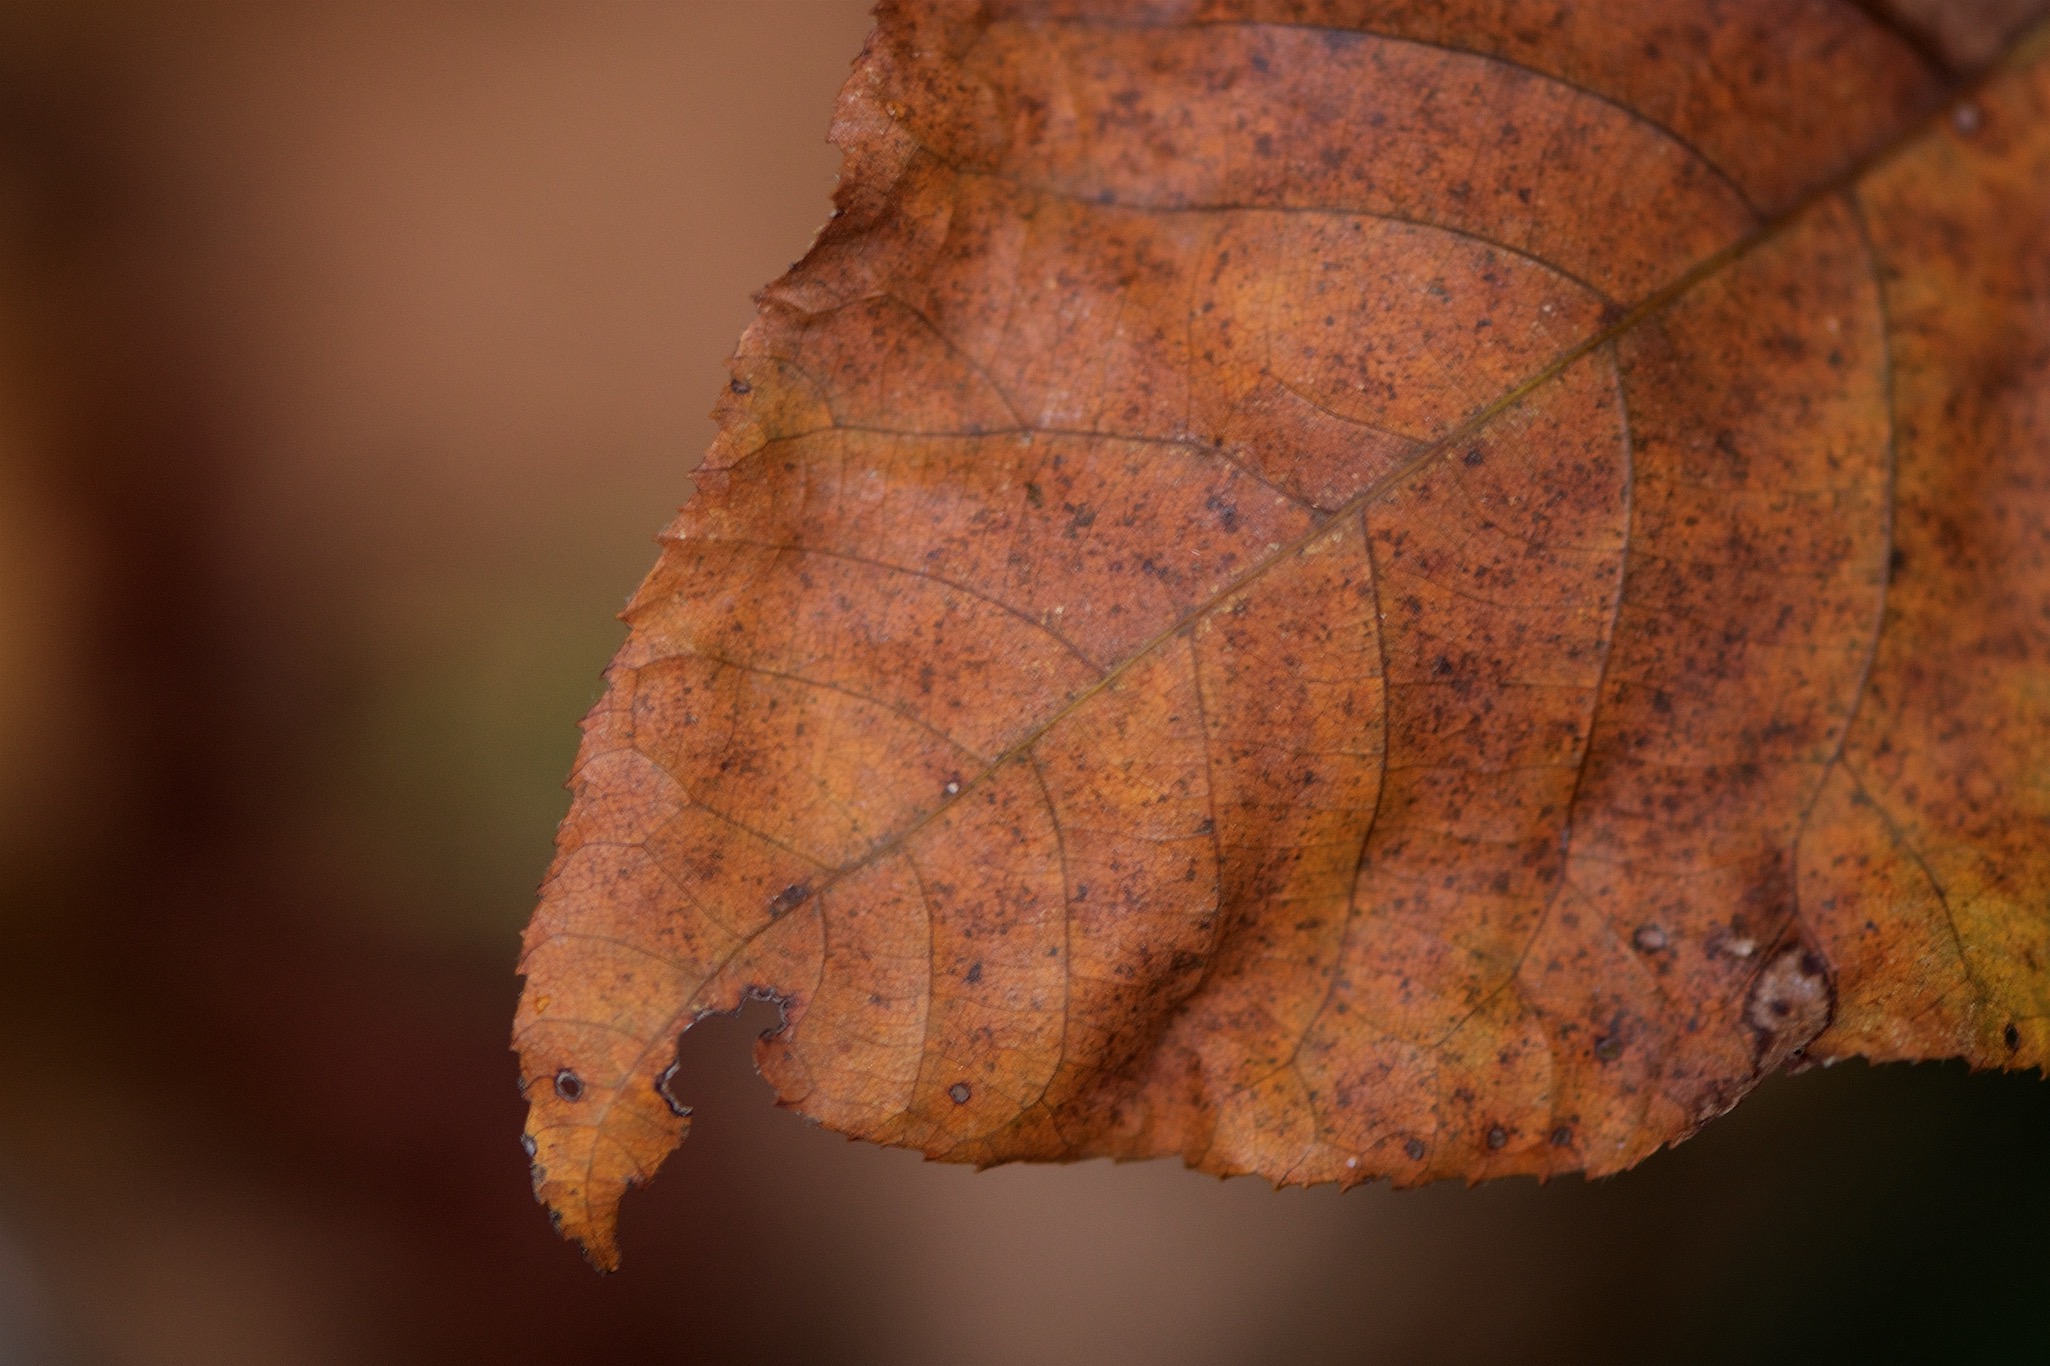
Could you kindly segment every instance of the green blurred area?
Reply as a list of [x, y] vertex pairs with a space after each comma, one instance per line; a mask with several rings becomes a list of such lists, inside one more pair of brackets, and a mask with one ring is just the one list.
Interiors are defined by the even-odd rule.
[[509, 1036], [517, 939], [566, 799], [560, 786], [630, 593], [712, 430], [705, 417], [756, 289], [802, 251], [825, 212], [837, 157], [821, 141], [838, 85], [867, 28], [863, 0], [433, 3], [0, 5], [0, 1059], [0, 1361], [71, 1363], [695, 1362], [1639, 1363], [2050, 1362], [2050, 1086], [1945, 1067], [1833, 1070], [1774, 1080], [1698, 1138], [1608, 1182], [1284, 1192], [1153, 1165], [963, 1171], [845, 1142], [773, 1109], [745, 1048], [771, 1012], [706, 1023], [682, 1047], [694, 1136], [625, 1214], [626, 1270], [601, 1281], [555, 1238], [528, 1193]]

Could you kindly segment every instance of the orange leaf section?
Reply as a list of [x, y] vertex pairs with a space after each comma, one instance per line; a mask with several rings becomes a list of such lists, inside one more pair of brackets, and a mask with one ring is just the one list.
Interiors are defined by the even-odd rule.
[[2013, 5], [1951, 6], [1943, 34], [1846, 0], [1103, 0], [903, 3], [885, 3], [833, 132], [848, 156], [838, 215], [744, 337], [697, 495], [669, 529], [575, 767], [575, 802], [526, 941], [518, 1032], [538, 1193], [599, 1265], [616, 1264], [615, 1207], [687, 1130], [669, 1084], [679, 1031], [754, 994], [781, 1001], [787, 1025], [758, 1054], [783, 1103], [845, 1133], [964, 1162], [1176, 1155], [1205, 1170], [1311, 1183], [1615, 1171], [1688, 1134], [1783, 1064], [1853, 1055], [2040, 1066], [2050, 1035], [2050, 61], [2027, 39], [1965, 95], [1950, 68], [2017, 24]]

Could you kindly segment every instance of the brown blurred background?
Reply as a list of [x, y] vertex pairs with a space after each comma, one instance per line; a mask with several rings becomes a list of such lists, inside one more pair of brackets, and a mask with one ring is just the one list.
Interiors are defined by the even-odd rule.
[[2050, 1361], [2050, 1085], [1947, 1068], [1841, 1069], [1772, 1083], [1699, 1139], [1606, 1183], [1290, 1193], [1153, 1166], [958, 1170], [844, 1142], [776, 1110], [745, 1060], [757, 1019], [707, 1023], [683, 1048], [697, 1131], [653, 1187], [627, 1203], [625, 1271], [598, 1279], [529, 1200], [508, 1036], [517, 937], [565, 800], [559, 786], [630, 591], [712, 430], [704, 417], [757, 288], [801, 252], [825, 213], [837, 157], [822, 141], [836, 89], [866, 30], [865, 0], [597, 0], [223, 5], [5, 0], [0, 29], [0, 1364], [837, 1362], [984, 1363]]

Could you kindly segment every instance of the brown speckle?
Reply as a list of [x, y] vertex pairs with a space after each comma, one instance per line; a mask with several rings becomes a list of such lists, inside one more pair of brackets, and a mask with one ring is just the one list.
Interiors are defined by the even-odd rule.
[[1624, 1050], [1624, 1045], [1620, 1038], [1610, 1035], [1597, 1040], [1593, 1048], [1594, 1057], [1603, 1062], [1613, 1062], [1620, 1058]]

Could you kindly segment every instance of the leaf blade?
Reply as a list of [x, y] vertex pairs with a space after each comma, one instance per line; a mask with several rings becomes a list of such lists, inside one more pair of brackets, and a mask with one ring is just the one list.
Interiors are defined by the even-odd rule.
[[[1452, 45], [1271, 22], [1160, 28], [1022, 21], [983, 30], [946, 7], [891, 7], [842, 104], [845, 218], [768, 298], [742, 349], [701, 493], [671, 529], [579, 761], [577, 801], [529, 940], [519, 1038], [542, 1194], [601, 1265], [616, 1260], [612, 1208], [684, 1132], [659, 1088], [674, 1037], [695, 1015], [773, 991], [789, 1024], [761, 1056], [782, 1097], [848, 1132], [967, 1161], [1176, 1152], [1206, 1168], [1306, 1181], [1616, 1169], [1692, 1129], [1824, 1032], [1841, 966], [1795, 924], [1807, 820], [1834, 833], [1887, 580], [1885, 362], [1879, 290], [1845, 183], [1845, 127], [1881, 146], [1937, 88], [1895, 53], [1829, 143], [1754, 155], [1738, 181], [1695, 168], [1690, 143], [1578, 83]], [[1546, 132], [1594, 211], [1503, 216], [1547, 192], [1544, 156], [1473, 209], [1473, 169], [1420, 153], [1509, 109]], [[1313, 150], [1361, 126], [1407, 186], [1315, 190], [1285, 153], [1234, 158], [1219, 109], [1251, 111]], [[1357, 90], [1368, 67], [1401, 76], [1349, 120], [1292, 91]], [[1806, 174], [1809, 197], [1763, 227], [1745, 202]], [[1219, 93], [1228, 54], [1299, 79]], [[1589, 152], [1622, 145], [1659, 171], [1620, 178]], [[1614, 250], [1618, 220], [1693, 231]], [[1599, 35], [1573, 34], [1557, 64], [1586, 79]], [[1497, 87], [1421, 113], [1400, 104], [1489, 78]], [[616, 940], [653, 956], [627, 963], [558, 946]]]

